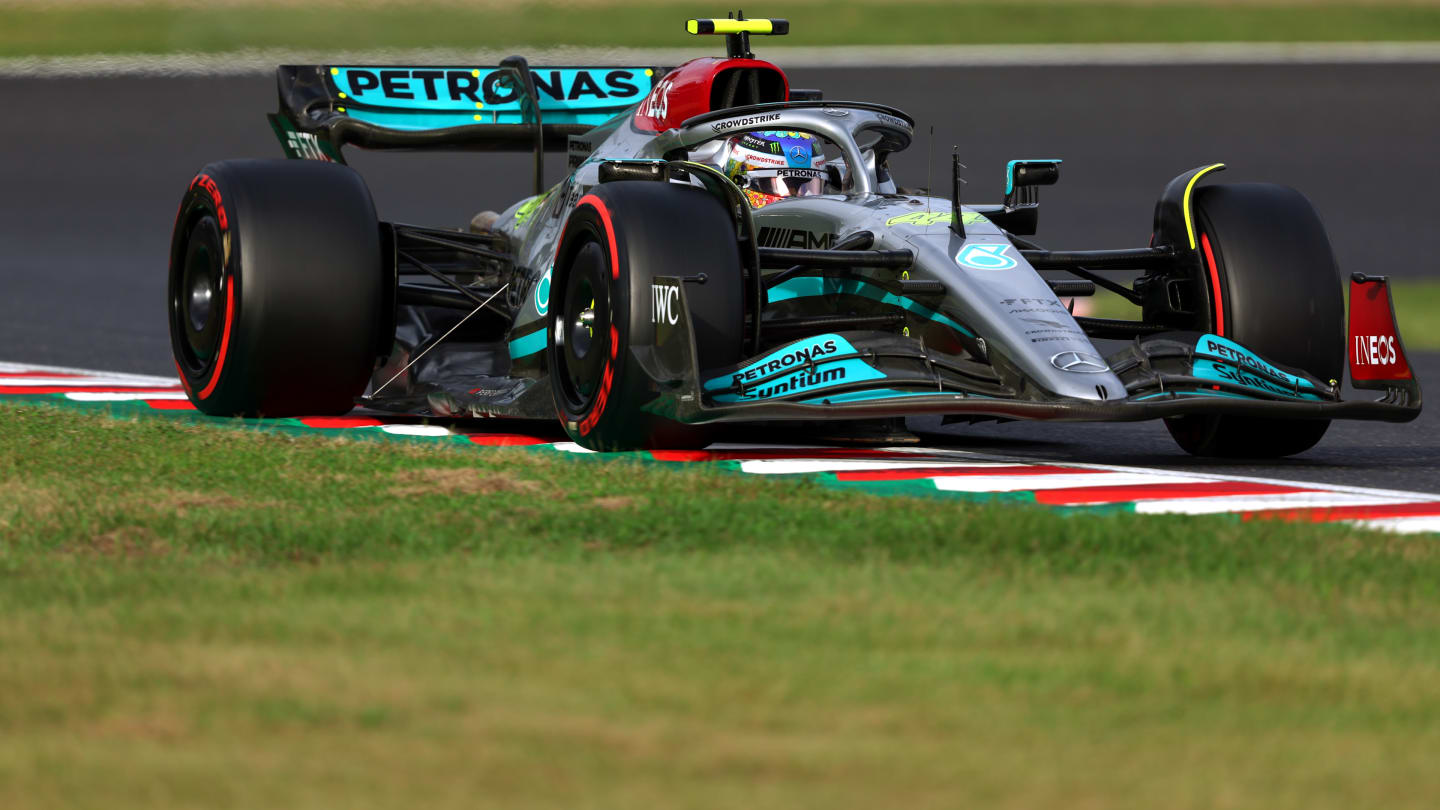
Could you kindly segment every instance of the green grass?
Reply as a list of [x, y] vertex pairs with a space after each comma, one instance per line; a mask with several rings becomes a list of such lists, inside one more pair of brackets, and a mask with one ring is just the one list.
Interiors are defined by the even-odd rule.
[[1433, 539], [1391, 537], [1344, 528], [1182, 517], [1070, 516], [1030, 506], [843, 494], [812, 483], [505, 449], [487, 451], [294, 437], [4, 404], [0, 434], [0, 805], [10, 810], [56, 807], [816, 807], [1397, 808], [1430, 806], [1440, 789], [1433, 753], [1440, 738], [1440, 553]]
[[[1394, 282], [1392, 293], [1397, 320], [1405, 347], [1410, 351], [1440, 351], [1440, 282], [1401, 279]], [[1091, 300], [1094, 316], [1108, 318], [1139, 319], [1139, 309], [1115, 294], [1100, 290]]]
[[[725, 4], [623, 2], [609, 3], [362, 4], [350, 7], [283, 2], [244, 4], [217, 9], [200, 4], [81, 4], [52, 7], [35, 2], [0, 7], [0, 56], [217, 51], [274, 46], [314, 53], [344, 49], [439, 47], [519, 49], [557, 45], [720, 48], [720, 42], [704, 42], [683, 34], [682, 22], [687, 17], [724, 14]], [[1095, 2], [1029, 3], [1016, 0], [964, 3], [935, 0], [899, 0], [882, 4], [867, 0], [792, 3], [771, 11], [791, 18], [793, 34], [782, 42], [793, 45], [830, 45], [1244, 41], [1440, 40], [1440, 7], [1433, 3], [1249, 3], [1193, 2], [1135, 3]]]

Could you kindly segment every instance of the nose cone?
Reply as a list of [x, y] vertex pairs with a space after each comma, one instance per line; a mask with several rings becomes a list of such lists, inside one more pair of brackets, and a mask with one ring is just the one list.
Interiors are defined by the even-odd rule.
[[1001, 355], [1033, 385], [1054, 396], [1098, 402], [1125, 397], [1125, 388], [1063, 303], [1002, 231], [986, 221], [969, 224], [964, 240], [949, 230], [910, 235], [905, 241], [917, 254], [917, 264], [923, 263], [943, 280], [952, 297], [947, 303], [962, 313], [964, 319], [986, 343], [988, 355]]

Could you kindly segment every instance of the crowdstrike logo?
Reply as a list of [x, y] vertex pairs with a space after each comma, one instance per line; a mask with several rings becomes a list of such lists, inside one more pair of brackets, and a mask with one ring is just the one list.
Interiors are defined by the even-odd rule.
[[751, 127], [778, 120], [781, 116], [777, 113], [728, 120], [711, 124], [712, 131], [718, 133], [734, 129]]

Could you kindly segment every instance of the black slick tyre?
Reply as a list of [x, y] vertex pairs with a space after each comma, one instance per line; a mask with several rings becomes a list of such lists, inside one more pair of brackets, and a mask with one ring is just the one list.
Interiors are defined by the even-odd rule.
[[[1193, 205], [1197, 243], [1206, 277], [1199, 281], [1209, 291], [1210, 313], [1194, 327], [1235, 340], [1277, 363], [1301, 369], [1325, 380], [1341, 379], [1344, 361], [1344, 320], [1343, 295], [1337, 267], [1324, 227], [1309, 201], [1295, 189], [1273, 184], [1235, 184], [1204, 187], [1196, 191]], [[1274, 458], [1297, 454], [1313, 447], [1325, 434], [1330, 420], [1284, 419], [1227, 415], [1189, 415], [1165, 420], [1170, 434], [1183, 449], [1194, 455], [1239, 458]]]
[[347, 167], [322, 162], [241, 160], [209, 164], [192, 180], [181, 202], [172, 238], [167, 301], [173, 353], [186, 393], [201, 412], [218, 416], [285, 416], [347, 413], [368, 382], [389, 316], [382, 311], [388, 301], [379, 227], [370, 193], [359, 175]]
[[705, 282], [684, 285], [701, 370], [731, 365], [742, 359], [744, 314], [742, 269], [734, 223], [721, 203], [702, 189], [662, 182], [623, 181], [602, 184], [580, 199], [567, 221], [555, 263], [548, 307], [547, 361], [558, 415], [572, 439], [586, 448], [605, 451], [703, 447], [713, 435], [707, 426], [684, 424], [645, 408], [661, 394], [661, 384], [648, 373], [641, 357], [654, 344], [657, 318], [673, 316], [658, 313], [655, 277], [705, 277]]

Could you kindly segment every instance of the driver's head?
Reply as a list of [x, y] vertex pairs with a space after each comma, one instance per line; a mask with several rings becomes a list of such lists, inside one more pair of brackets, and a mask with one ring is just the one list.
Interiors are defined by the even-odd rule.
[[790, 131], [756, 131], [742, 134], [730, 140], [724, 171], [742, 190], [754, 209], [788, 197], [823, 194], [825, 182], [825, 160], [817, 139], [812, 135]]

